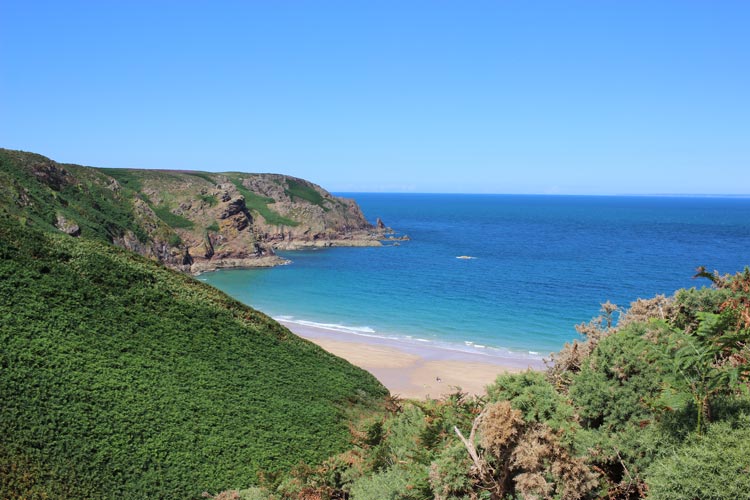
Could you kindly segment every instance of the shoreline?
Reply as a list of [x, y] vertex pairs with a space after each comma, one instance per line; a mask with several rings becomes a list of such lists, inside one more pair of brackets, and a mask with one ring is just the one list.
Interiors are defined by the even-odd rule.
[[545, 369], [541, 359], [509, 354], [504, 356], [459, 350], [423, 342], [359, 335], [321, 327], [301, 324], [278, 318], [276, 320], [297, 335], [318, 345], [327, 351], [373, 374], [394, 396], [419, 399], [436, 398], [453, 393], [460, 387], [462, 391], [477, 395], [484, 395], [486, 386], [494, 382], [497, 376], [504, 373], [518, 373], [528, 369], [537, 370]]
[[[243, 257], [202, 258], [194, 257], [194, 261], [185, 269], [187, 273], [193, 276], [198, 276], [202, 274], [221, 270], [271, 268], [293, 264], [292, 260], [280, 256], [274, 253], [270, 255]], [[276, 242], [273, 246], [273, 250], [292, 251], [339, 247], [382, 247], [384, 241], [393, 244], [403, 239], [389, 239], [370, 235], [368, 237], [313, 240], [290, 240], [283, 242]]]

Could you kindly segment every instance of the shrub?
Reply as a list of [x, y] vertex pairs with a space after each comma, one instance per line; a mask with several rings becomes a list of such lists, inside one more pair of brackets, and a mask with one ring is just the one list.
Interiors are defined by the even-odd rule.
[[555, 390], [555, 389], [542, 372], [527, 371], [520, 374], [500, 375], [494, 383], [487, 387], [487, 393], [488, 401], [493, 402], [507, 400], [512, 404], [513, 408], [520, 410], [526, 422], [535, 422], [544, 423], [557, 430], [574, 430], [578, 427], [575, 421], [575, 411], [564, 396]]
[[361, 477], [353, 483], [350, 491], [352, 500], [427, 500], [432, 497], [417, 485], [427, 475], [426, 471], [419, 471], [416, 475], [414, 471], [399, 467], [394, 467], [384, 471]]
[[684, 445], [654, 462], [648, 471], [647, 481], [649, 488], [649, 498], [655, 500], [677, 500], [690, 499], [713, 500], [733, 500], [747, 497], [750, 487], [750, 423], [746, 420], [743, 427], [733, 428], [727, 422], [717, 423], [709, 426], [704, 436], [695, 436]]

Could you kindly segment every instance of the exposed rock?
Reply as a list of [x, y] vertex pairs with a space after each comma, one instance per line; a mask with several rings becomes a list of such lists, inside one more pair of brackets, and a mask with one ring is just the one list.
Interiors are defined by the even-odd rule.
[[109, 189], [116, 193], [120, 191], [121, 190], [121, 186], [119, 182], [115, 179], [111, 179], [111, 181], [107, 183], [107, 189]]
[[67, 219], [61, 214], [57, 214], [55, 226], [61, 231], [67, 234], [75, 237], [80, 236], [81, 232], [79, 225], [74, 222]]
[[132, 231], [126, 231], [123, 235], [114, 237], [112, 243], [116, 245], [139, 254], [152, 258], [157, 258], [157, 253], [154, 248], [154, 245], [141, 242]]
[[66, 169], [60, 166], [55, 162], [48, 160], [35, 166], [33, 172], [39, 181], [45, 184], [55, 191], [60, 191], [63, 185], [75, 182], [68, 173]]
[[378, 217], [376, 223], [376, 228], [380, 230], [384, 230], [387, 228], [380, 217]]
[[193, 260], [190, 254], [186, 248], [182, 259], [182, 265], [184, 266], [188, 266], [192, 265], [194, 261]]
[[199, 274], [212, 271], [219, 269], [236, 268], [255, 268], [272, 267], [289, 264], [292, 262], [275, 255], [269, 256], [246, 258], [226, 258], [214, 259], [210, 261], [198, 261], [192, 264], [189, 271], [194, 274]]
[[31, 198], [27, 189], [21, 187], [17, 187], [17, 191], [18, 193], [16, 201], [17, 205], [22, 208], [30, 206], [32, 203]]
[[204, 240], [204, 244], [205, 248], [204, 257], [207, 259], [211, 259], [215, 252], [214, 249], [211, 239], [211, 238], [207, 231]]
[[231, 197], [226, 200], [228, 203], [223, 208], [222, 212], [218, 216], [219, 219], [225, 219], [231, 216], [235, 215], [239, 213], [243, 213], [247, 212], [245, 201], [244, 197], [240, 196], [232, 200]]

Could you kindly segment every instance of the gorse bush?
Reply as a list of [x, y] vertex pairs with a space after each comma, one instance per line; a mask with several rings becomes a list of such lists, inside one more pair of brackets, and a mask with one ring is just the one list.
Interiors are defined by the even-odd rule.
[[739, 428], [733, 428], [730, 424], [723, 422], [710, 425], [703, 436], [694, 436], [683, 445], [662, 457], [649, 468], [647, 478], [649, 497], [655, 500], [679, 500], [687, 498], [693, 498], [705, 500], [747, 498], [750, 491], [750, 420], [745, 420]]

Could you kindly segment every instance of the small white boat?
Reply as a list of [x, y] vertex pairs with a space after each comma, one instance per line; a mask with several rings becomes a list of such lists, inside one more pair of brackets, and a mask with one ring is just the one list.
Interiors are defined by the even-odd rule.
[[458, 259], [469, 260], [477, 259], [476, 258], [476, 257], [464, 255], [463, 255], [455, 257]]

